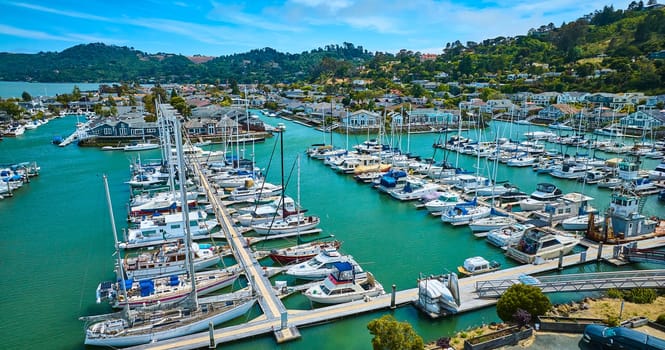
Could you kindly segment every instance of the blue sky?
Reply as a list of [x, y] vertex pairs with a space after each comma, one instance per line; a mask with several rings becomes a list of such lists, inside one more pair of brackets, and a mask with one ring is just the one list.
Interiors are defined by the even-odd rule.
[[282, 52], [297, 53], [331, 44], [353, 43], [370, 51], [397, 52], [401, 49], [438, 54], [448, 41], [480, 41], [488, 38], [525, 34], [529, 29], [553, 22], [557, 27], [610, 4], [621, 10], [628, 6], [630, 0], [475, 0], [287, 0], [207, 1], [185, 0], [168, 1], [148, 0], [86, 1], [58, 0], [54, 1], [0, 0], [0, 52], [31, 53], [42, 51], [59, 51], [81, 43], [99, 42], [130, 47], [149, 53], [163, 52], [190, 55], [197, 54], [215, 56], [246, 52], [255, 48], [271, 47]]

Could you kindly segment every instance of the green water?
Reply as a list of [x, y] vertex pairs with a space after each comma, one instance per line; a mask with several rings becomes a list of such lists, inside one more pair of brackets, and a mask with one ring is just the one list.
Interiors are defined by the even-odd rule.
[[[113, 278], [113, 242], [102, 180], [103, 173], [108, 175], [117, 224], [122, 228], [129, 193], [127, 185], [129, 162], [136, 154], [100, 151], [71, 145], [62, 149], [49, 143], [55, 135], [67, 136], [74, 128], [76, 117], [66, 117], [52, 122], [15, 139], [7, 138], [0, 143], [0, 164], [35, 160], [41, 168], [41, 175], [17, 191], [14, 198], [0, 200], [0, 274], [3, 290], [0, 294], [0, 333], [4, 349], [70, 349], [83, 348], [83, 325], [77, 317], [111, 311], [107, 306], [95, 304], [94, 291], [99, 281]], [[324, 234], [333, 234], [343, 242], [342, 250], [352, 255], [388, 289], [394, 283], [398, 290], [414, 288], [419, 274], [437, 274], [454, 269], [467, 257], [477, 255], [500, 261], [507, 267], [515, 264], [504, 258], [501, 251], [472, 236], [468, 228], [453, 228], [407, 203], [400, 203], [346, 176], [336, 174], [320, 162], [303, 157], [301, 163], [301, 201], [311, 214], [321, 216]], [[226, 349], [368, 349], [372, 345], [365, 324], [389, 311], [384, 311], [350, 318], [319, 326], [301, 329], [303, 339], [277, 346], [272, 335], [220, 346]], [[432, 322], [408, 305], [393, 312], [398, 319], [409, 321], [426, 342], [485, 322], [497, 321], [493, 307]], [[283, 120], [265, 119], [273, 124], [284, 122], [288, 128], [284, 136], [285, 173], [288, 178], [296, 158], [308, 145], [324, 141], [320, 132]], [[575, 182], [555, 179], [547, 175], [537, 175], [528, 168], [509, 168], [500, 164], [497, 180], [509, 180], [528, 193], [541, 181], [557, 183], [565, 191], [582, 191], [582, 185]], [[269, 182], [280, 183], [279, 144], [274, 137], [261, 144], [244, 144], [246, 156], [254, 153], [258, 164], [266, 169]], [[431, 146], [439, 136], [431, 134], [423, 134], [410, 137], [410, 150], [424, 157], [443, 158], [441, 149], [435, 152]], [[584, 192], [595, 198], [594, 205], [600, 209], [606, 209], [609, 193], [586, 185]], [[311, 306], [304, 297], [297, 295], [284, 300], [289, 309], [306, 309]], [[648, 198], [645, 214], [663, 216], [665, 211], [655, 198]], [[476, 163], [476, 158], [460, 156], [459, 165], [471, 169]], [[296, 198], [296, 177], [294, 169], [287, 192]], [[365, 141], [366, 135], [349, 136], [349, 145]], [[334, 135], [336, 145], [346, 146], [346, 135]], [[159, 151], [142, 152], [144, 158], [159, 156]], [[658, 162], [646, 160], [644, 169], [652, 169]], [[502, 123], [499, 131], [506, 136], [509, 129]], [[582, 271], [594, 271], [599, 267], [590, 264]], [[555, 298], [565, 301], [576, 296], [562, 295]], [[400, 144], [406, 149], [407, 141], [404, 136]], [[454, 163], [457, 158], [453, 155], [447, 159]], [[268, 164], [274, 149], [274, 155], [269, 169]], [[528, 131], [524, 125], [519, 132]]]

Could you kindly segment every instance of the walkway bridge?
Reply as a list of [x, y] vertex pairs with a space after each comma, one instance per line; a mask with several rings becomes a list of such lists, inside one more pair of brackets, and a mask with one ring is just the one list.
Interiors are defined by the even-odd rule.
[[476, 282], [476, 292], [480, 298], [498, 297], [512, 285], [520, 283], [531, 285], [538, 287], [544, 292], [571, 292], [594, 291], [611, 289], [648, 288], [665, 288], [665, 270], [639, 270], [635, 271], [603, 272], [599, 273], [568, 274], [551, 276], [534, 277], [528, 276], [521, 276], [517, 279], [492, 280], [480, 281]]

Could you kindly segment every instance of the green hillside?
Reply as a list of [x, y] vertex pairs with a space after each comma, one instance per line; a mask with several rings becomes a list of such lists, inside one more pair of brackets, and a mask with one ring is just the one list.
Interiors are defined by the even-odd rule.
[[[443, 45], [446, 49], [435, 59], [428, 59], [420, 53], [403, 50], [396, 54], [378, 52], [372, 53], [355, 44], [331, 45], [297, 54], [281, 53], [271, 48], [256, 49], [248, 52], [218, 57], [198, 64], [184, 56], [164, 53], [150, 54], [126, 47], [111, 46], [99, 43], [75, 46], [58, 53], [52, 52], [29, 54], [0, 53], [0, 80], [56, 82], [195, 82], [222, 83], [235, 81], [241, 83], [282, 83], [305, 82], [332, 83], [348, 88], [352, 79], [366, 79], [371, 90], [404, 89], [404, 84], [416, 80], [472, 82], [486, 83], [499, 92], [580, 90], [585, 91], [643, 91], [649, 93], [665, 93], [665, 60], [665, 9], [634, 2], [625, 10], [617, 10], [609, 6], [571, 22], [556, 26], [552, 23], [533, 29], [521, 36], [486, 39], [478, 43], [457, 41]], [[423, 94], [416, 86], [404, 93]]]

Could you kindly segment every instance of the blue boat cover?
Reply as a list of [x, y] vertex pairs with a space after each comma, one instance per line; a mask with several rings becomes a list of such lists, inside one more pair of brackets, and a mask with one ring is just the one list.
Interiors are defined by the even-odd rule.
[[172, 275], [170, 276], [170, 280], [169, 282], [170, 286], [177, 286], [179, 283], [179, 279], [178, 275]]
[[353, 270], [353, 267], [351, 263], [347, 262], [337, 262], [332, 265], [339, 271], [349, 271]]

